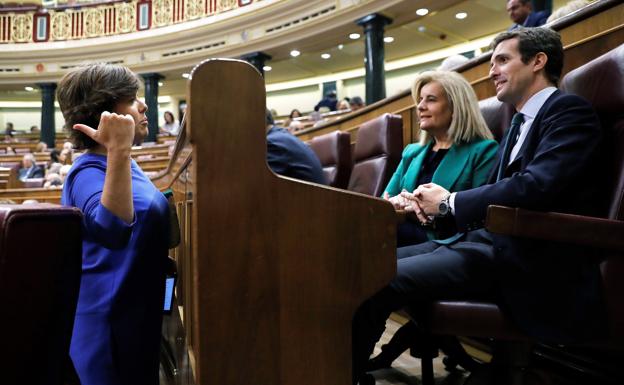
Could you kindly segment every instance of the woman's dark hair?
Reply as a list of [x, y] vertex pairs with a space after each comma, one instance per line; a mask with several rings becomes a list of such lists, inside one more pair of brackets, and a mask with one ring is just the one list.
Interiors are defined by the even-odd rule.
[[117, 103], [134, 100], [140, 85], [140, 80], [134, 73], [124, 66], [107, 64], [94, 64], [76, 68], [65, 75], [60, 81], [57, 92], [57, 98], [66, 123], [65, 125], [70, 131], [70, 139], [76, 149], [87, 149], [95, 147], [97, 143], [81, 132], [73, 129], [74, 124], [81, 123], [97, 129], [102, 112], [107, 111], [112, 112]]
[[289, 117], [291, 119], [295, 118], [294, 117], [293, 115], [296, 113], [297, 113], [299, 118], [300, 117], [302, 116], [301, 112], [297, 109], [293, 109], [290, 114]]
[[163, 115], [164, 119], [166, 123], [170, 123], [167, 120], [166, 116], [169, 115], [171, 118], [171, 122], [172, 124], [175, 120], [175, 118], [172, 112], [170, 111], [165, 111]]
[[59, 156], [60, 152], [56, 149], [52, 149], [50, 153], [50, 159], [52, 163], [60, 163]]

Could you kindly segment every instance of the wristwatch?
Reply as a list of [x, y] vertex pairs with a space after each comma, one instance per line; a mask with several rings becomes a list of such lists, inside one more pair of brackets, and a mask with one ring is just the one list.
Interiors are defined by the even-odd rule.
[[448, 215], [451, 213], [451, 209], [449, 201], [450, 197], [451, 194], [449, 192], [442, 200], [439, 204], [438, 208], [439, 214], [438, 212], [438, 216], [443, 217]]

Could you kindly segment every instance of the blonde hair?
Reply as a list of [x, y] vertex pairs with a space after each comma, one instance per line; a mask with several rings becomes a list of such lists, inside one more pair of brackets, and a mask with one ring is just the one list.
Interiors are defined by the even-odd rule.
[[[421, 89], [425, 85], [432, 82], [436, 82], [441, 85], [444, 90], [451, 109], [452, 115], [451, 121], [448, 131], [448, 135], [454, 144], [467, 143], [471, 142], [477, 139], [493, 139], [492, 133], [487, 126], [479, 108], [476, 95], [473, 89], [470, 85], [462, 76], [455, 72], [447, 71], [427, 71], [418, 75], [415, 80], [412, 87], [412, 96], [415, 103], [418, 104]], [[425, 145], [433, 139], [429, 133], [421, 131], [420, 144]]]

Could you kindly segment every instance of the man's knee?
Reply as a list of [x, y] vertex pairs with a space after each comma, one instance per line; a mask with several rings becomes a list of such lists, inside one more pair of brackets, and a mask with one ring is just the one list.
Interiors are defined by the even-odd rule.
[[432, 241], [421, 243], [416, 245], [412, 245], [403, 247], [397, 249], [397, 259], [401, 259], [413, 256], [431, 252], [440, 246], [440, 245]]

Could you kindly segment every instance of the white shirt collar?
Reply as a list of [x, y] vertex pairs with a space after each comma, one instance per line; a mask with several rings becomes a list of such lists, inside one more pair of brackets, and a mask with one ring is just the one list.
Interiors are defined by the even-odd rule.
[[543, 105], [546, 101], [558, 88], [551, 86], [551, 87], [547, 87], [539, 91], [532, 96], [530, 98], [524, 105], [519, 112], [523, 114], [526, 120], [533, 120]]

